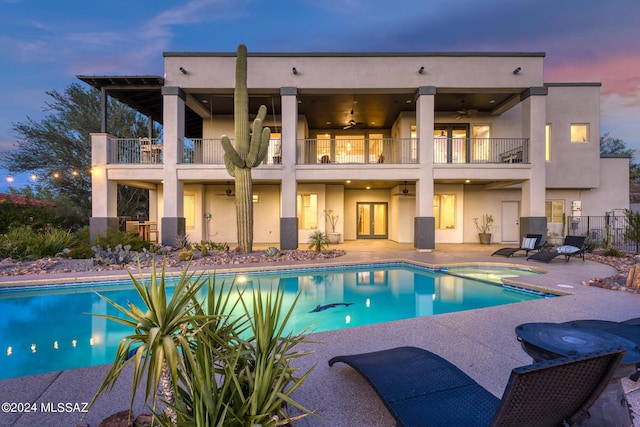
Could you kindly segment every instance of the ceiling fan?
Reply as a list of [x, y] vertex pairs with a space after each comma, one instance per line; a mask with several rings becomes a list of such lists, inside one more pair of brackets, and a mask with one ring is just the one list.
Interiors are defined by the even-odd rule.
[[454, 116], [457, 120], [461, 120], [465, 118], [474, 116], [479, 111], [476, 109], [469, 109], [465, 108], [465, 101], [463, 100], [461, 102], [462, 104], [462, 108], [456, 112]]
[[398, 193], [393, 194], [393, 195], [410, 196], [415, 196], [415, 194], [411, 194], [408, 188], [407, 187], [407, 181], [404, 181], [403, 187], [401, 191]]
[[347, 125], [342, 129], [346, 130], [354, 128], [363, 125], [363, 123], [355, 121], [355, 104], [357, 104], [357, 102], [354, 98], [352, 108], [350, 112], [350, 119], [347, 123]]
[[221, 196], [234, 197], [235, 195], [235, 194], [231, 188], [230, 183], [230, 181], [227, 181], [227, 188], [224, 193], [218, 193], [215, 195]]

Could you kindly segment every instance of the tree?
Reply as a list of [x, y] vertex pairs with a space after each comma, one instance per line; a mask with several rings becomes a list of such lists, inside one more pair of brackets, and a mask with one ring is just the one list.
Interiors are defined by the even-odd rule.
[[[26, 172], [35, 173], [40, 179], [37, 193], [44, 192], [58, 204], [63, 203], [65, 211], [72, 210], [77, 214], [82, 224], [86, 224], [91, 214], [91, 144], [90, 133], [100, 132], [100, 92], [95, 89], [86, 90], [78, 84], [69, 84], [62, 94], [55, 90], [45, 92], [51, 99], [45, 102], [44, 111], [51, 113], [39, 122], [27, 117], [26, 121], [12, 125], [18, 137], [15, 151], [0, 153], [0, 162], [4, 168], [13, 173]], [[135, 137], [147, 134], [147, 118], [114, 99], [109, 99], [109, 133], [117, 137]], [[145, 190], [123, 186], [119, 186], [118, 195], [119, 215], [129, 214], [148, 198]]]

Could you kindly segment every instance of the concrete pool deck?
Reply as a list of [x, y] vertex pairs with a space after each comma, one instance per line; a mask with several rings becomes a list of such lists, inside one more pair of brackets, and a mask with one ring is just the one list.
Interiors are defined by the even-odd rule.
[[[329, 369], [327, 362], [332, 356], [380, 350], [398, 346], [416, 346], [435, 352], [455, 364], [495, 395], [501, 396], [512, 368], [532, 363], [530, 357], [522, 350], [514, 332], [516, 325], [528, 322], [559, 322], [580, 319], [599, 319], [619, 321], [640, 316], [640, 295], [585, 286], [581, 282], [597, 277], [607, 277], [616, 273], [613, 268], [602, 264], [573, 258], [568, 264], [560, 257], [548, 264], [525, 260], [524, 255], [508, 258], [489, 256], [502, 245], [437, 245], [434, 252], [416, 252], [412, 246], [385, 241], [357, 241], [338, 246], [348, 251], [344, 257], [327, 260], [288, 264], [308, 265], [395, 260], [408, 260], [436, 266], [477, 263], [488, 263], [542, 269], [548, 274], [522, 277], [521, 283], [554, 293], [563, 292], [571, 295], [470, 311], [425, 317], [337, 331], [314, 334], [310, 337], [321, 344], [305, 344], [303, 348], [314, 353], [299, 360], [298, 366], [303, 369], [316, 365], [315, 369], [295, 395], [298, 402], [315, 411], [318, 417], [310, 416], [296, 422], [295, 426], [392, 426], [395, 422], [370, 387], [353, 369], [340, 363]], [[102, 396], [83, 420], [78, 412], [40, 412], [42, 405], [65, 403], [78, 404], [90, 401], [108, 369], [108, 365], [97, 366], [0, 381], [0, 402], [37, 403], [37, 413], [0, 413], [0, 426], [69, 426], [90, 425], [95, 427], [108, 415], [128, 408], [131, 384], [124, 380], [108, 395]], [[640, 414], [640, 385], [625, 379], [623, 385], [634, 410]], [[96, 274], [74, 274], [72, 278], [85, 279]], [[16, 279], [2, 277], [0, 286]], [[136, 414], [143, 412], [138, 401], [134, 408]], [[20, 277], [24, 280], [43, 279], [38, 277]]]

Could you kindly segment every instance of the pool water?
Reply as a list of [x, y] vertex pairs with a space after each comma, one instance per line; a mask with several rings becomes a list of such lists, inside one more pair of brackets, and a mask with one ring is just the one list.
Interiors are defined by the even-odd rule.
[[[235, 282], [248, 289], [259, 283], [263, 289], [279, 284], [286, 290], [285, 303], [292, 302], [298, 292], [300, 297], [289, 325], [294, 333], [310, 327], [310, 332], [329, 331], [403, 319], [468, 310], [541, 298], [539, 295], [518, 292], [494, 285], [452, 274], [421, 268], [406, 264], [388, 264], [362, 267], [297, 270], [236, 275]], [[97, 284], [51, 285], [0, 291], [0, 379], [103, 364], [112, 362], [119, 342], [132, 331], [124, 325], [88, 314], [120, 314], [96, 294], [99, 293], [122, 305], [132, 302], [140, 307], [141, 302], [130, 281]], [[216, 280], [232, 281], [234, 277], [216, 273]], [[508, 274], [530, 274], [523, 270], [513, 271]]]

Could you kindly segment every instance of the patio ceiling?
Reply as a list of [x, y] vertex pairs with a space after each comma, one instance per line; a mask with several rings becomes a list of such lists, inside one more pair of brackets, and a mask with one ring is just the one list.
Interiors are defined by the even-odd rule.
[[[299, 90], [298, 103], [299, 114], [305, 115], [310, 129], [341, 129], [348, 124], [352, 117], [363, 128], [372, 129], [390, 129], [401, 112], [415, 112], [415, 90], [389, 90], [383, 93], [344, 92], [328, 94], [310, 90]], [[76, 76], [81, 80], [99, 90], [105, 89], [109, 96], [128, 105], [157, 122], [162, 124], [162, 99], [161, 90], [165, 80], [159, 76]], [[502, 89], [498, 91], [488, 91], [484, 89], [453, 89], [439, 88], [435, 98], [435, 111], [451, 115], [451, 121], [455, 121], [456, 111], [463, 109], [476, 110], [478, 115], [492, 114], [508, 108], [513, 99], [517, 99], [521, 89]], [[185, 114], [185, 133], [187, 137], [197, 138], [202, 136], [202, 121], [213, 115], [233, 115], [233, 94], [228, 90], [224, 93], [214, 93], [204, 90], [190, 90], [187, 95]], [[256, 113], [260, 105], [266, 105], [269, 111], [267, 120], [272, 121], [274, 113], [278, 117], [281, 112], [281, 98], [277, 89], [269, 92], [251, 94], [249, 101], [249, 112]]]

